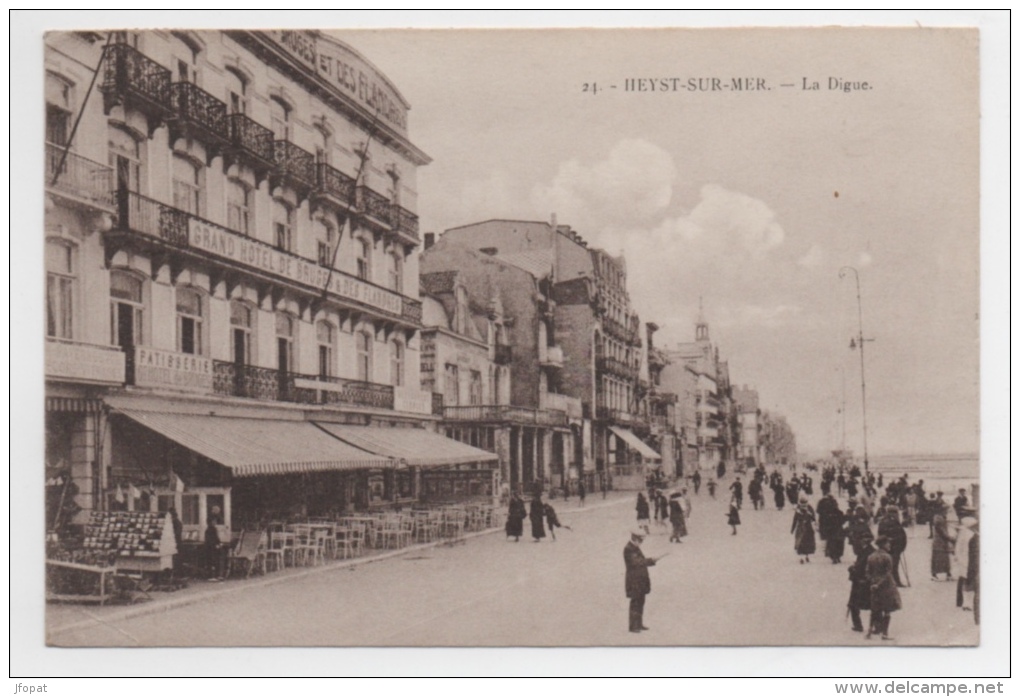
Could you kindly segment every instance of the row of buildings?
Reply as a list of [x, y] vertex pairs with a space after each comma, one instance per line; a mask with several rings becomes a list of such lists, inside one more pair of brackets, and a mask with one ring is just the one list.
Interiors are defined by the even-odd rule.
[[654, 324], [642, 324], [629, 301], [625, 260], [589, 246], [573, 229], [556, 223], [494, 220], [421, 236], [418, 223], [416, 171], [431, 160], [408, 138], [408, 103], [386, 76], [350, 46], [323, 33], [307, 31], [56, 32], [46, 36], [46, 480], [61, 491], [49, 523], [66, 522], [68, 509], [180, 510], [188, 533], [197, 531], [218, 508], [227, 526], [283, 515], [323, 515], [346, 510], [496, 495], [510, 489], [630, 486], [656, 465], [673, 475], [729, 462], [778, 459], [769, 449], [770, 422], [751, 389], [735, 390], [701, 319], [694, 342], [671, 349], [653, 346]]

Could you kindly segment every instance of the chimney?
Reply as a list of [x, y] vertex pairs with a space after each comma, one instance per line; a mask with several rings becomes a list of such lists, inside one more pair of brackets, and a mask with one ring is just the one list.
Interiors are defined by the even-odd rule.
[[435, 232], [426, 232], [424, 235], [424, 250], [427, 250], [432, 247], [435, 243]]

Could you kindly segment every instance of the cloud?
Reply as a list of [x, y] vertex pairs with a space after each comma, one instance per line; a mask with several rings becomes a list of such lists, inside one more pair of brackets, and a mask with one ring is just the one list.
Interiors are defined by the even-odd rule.
[[534, 185], [531, 196], [532, 206], [542, 213], [542, 220], [555, 211], [559, 220], [583, 231], [588, 230], [598, 233], [607, 227], [645, 225], [654, 222], [671, 202], [676, 169], [671, 155], [656, 145], [640, 139], [626, 139], [618, 142], [603, 160], [588, 166], [574, 159], [561, 164], [551, 183]]
[[817, 245], [812, 245], [812, 247], [801, 257], [797, 260], [797, 264], [803, 267], [813, 268], [819, 266], [824, 260], [826, 255], [822, 248]]

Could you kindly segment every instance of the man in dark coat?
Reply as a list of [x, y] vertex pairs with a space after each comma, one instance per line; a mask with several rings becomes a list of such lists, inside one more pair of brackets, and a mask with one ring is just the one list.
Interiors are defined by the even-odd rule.
[[729, 488], [732, 492], [732, 496], [735, 501], [738, 508], [742, 508], [743, 492], [743, 485], [738, 475]]
[[889, 542], [889, 552], [894, 563], [892, 574], [897, 587], [905, 587], [900, 578], [899, 569], [901, 557], [907, 546], [907, 537], [905, 529], [899, 520], [899, 513], [897, 507], [890, 505], [886, 509], [883, 519], [878, 525], [878, 532], [879, 538], [886, 537]]
[[695, 470], [691, 478], [694, 489], [696, 495], [698, 495], [701, 483], [701, 476], [699, 471]]
[[540, 542], [545, 536], [545, 528], [544, 524], [545, 516], [545, 507], [539, 495], [536, 494], [532, 500], [529, 514], [534, 542]]
[[862, 610], [870, 610], [871, 606], [870, 593], [870, 585], [867, 578], [867, 565], [868, 559], [875, 549], [872, 543], [873, 538], [870, 532], [861, 541], [855, 563], [849, 568], [849, 579], [851, 583], [851, 589], [848, 601], [848, 609], [853, 625], [853, 631], [863, 632], [863, 623], [860, 614]]
[[763, 509], [762, 486], [760, 479], [756, 477], [750, 481], [748, 487], [748, 493], [753, 505], [754, 510], [758, 510], [760, 505]]
[[967, 495], [966, 494], [966, 489], [960, 488], [957, 496], [954, 501], [953, 508], [956, 513], [958, 521], [962, 520], [965, 516], [965, 510], [970, 507]]
[[646, 558], [641, 550], [640, 545], [644, 538], [643, 530], [635, 529], [631, 534], [631, 540], [625, 547], [623, 554], [626, 568], [625, 585], [626, 597], [630, 598], [629, 619], [629, 631], [636, 633], [649, 628], [643, 625], [643, 612], [646, 595], [651, 591], [650, 577], [647, 568], [656, 564], [657, 558]]
[[871, 626], [867, 635], [869, 639], [874, 633], [881, 633], [884, 640], [892, 639], [888, 634], [891, 613], [902, 608], [902, 603], [893, 572], [895, 563], [891, 552], [892, 540], [880, 535], [877, 541], [878, 550], [869, 555], [866, 570], [871, 599]]

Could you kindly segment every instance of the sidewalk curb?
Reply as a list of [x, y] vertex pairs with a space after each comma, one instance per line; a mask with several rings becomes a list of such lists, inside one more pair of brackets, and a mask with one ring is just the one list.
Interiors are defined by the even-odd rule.
[[[495, 527], [467, 533], [457, 541], [444, 540], [417, 544], [371, 556], [333, 562], [316, 567], [310, 567], [294, 573], [274, 576], [265, 575], [257, 579], [244, 579], [243, 582], [201, 591], [181, 597], [171, 597], [128, 607], [121, 611], [104, 616], [93, 615], [87, 619], [78, 620], [62, 626], [46, 630], [47, 645], [54, 636], [81, 629], [156, 614], [255, 588], [262, 588], [327, 572], [355, 568], [359, 566], [402, 556], [411, 553], [442, 546], [452, 546], [473, 539], [501, 531], [503, 527]], [[559, 511], [560, 515], [566, 515], [604, 508], [627, 501], [628, 497], [614, 497], [609, 499], [581, 507], [575, 507]]]

